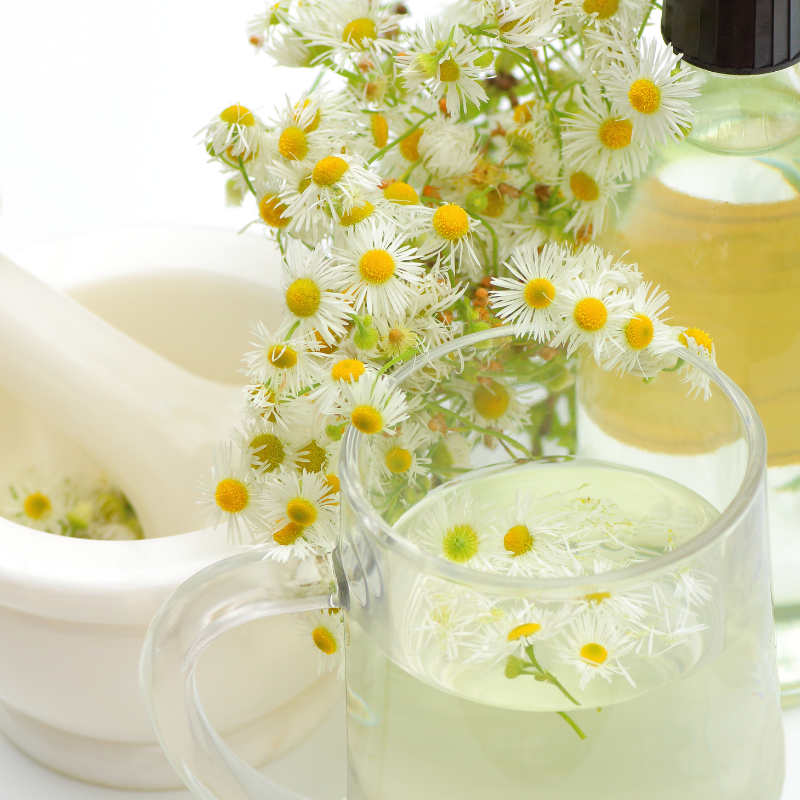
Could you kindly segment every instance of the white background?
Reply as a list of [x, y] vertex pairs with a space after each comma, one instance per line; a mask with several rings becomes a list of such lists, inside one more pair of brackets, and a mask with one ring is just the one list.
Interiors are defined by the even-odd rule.
[[[4, 0], [0, 5], [0, 252], [11, 253], [21, 248], [66, 235], [101, 228], [143, 224], [193, 224], [239, 229], [255, 216], [252, 206], [234, 209], [224, 207], [223, 181], [193, 136], [215, 113], [237, 101], [267, 118], [286, 93], [297, 94], [313, 80], [307, 71], [271, 67], [265, 57], [256, 57], [245, 36], [246, 22], [261, 9], [258, 0], [139, 0], [135, 4], [111, 0]], [[186, 793], [130, 793], [85, 786], [52, 773], [29, 761], [0, 737], [0, 797], [21, 800], [181, 800], [190, 796]], [[786, 714], [789, 777], [782, 800], [800, 800], [800, 709]], [[434, 13], [440, 2], [416, 0], [407, 4], [418, 13]], [[295, 768], [291, 756], [276, 768], [276, 777]]]

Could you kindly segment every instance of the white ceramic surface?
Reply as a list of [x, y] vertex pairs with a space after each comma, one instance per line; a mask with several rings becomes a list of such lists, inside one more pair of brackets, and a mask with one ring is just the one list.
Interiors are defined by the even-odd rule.
[[[139, 696], [137, 673], [139, 654], [146, 628], [155, 611], [175, 587], [203, 567], [234, 552], [222, 530], [201, 530], [157, 539], [123, 542], [73, 540], [36, 532], [0, 518], [0, 727], [21, 749], [52, 768], [87, 781], [126, 788], [157, 789], [179, 785], [157, 744]], [[162, 338], [151, 344], [177, 360], [208, 339], [218, 351], [208, 368], [224, 372], [224, 360], [245, 348], [248, 312], [267, 321], [277, 313], [273, 298], [280, 279], [280, 264], [261, 236], [191, 228], [138, 228], [80, 236], [14, 254], [19, 263], [53, 285], [88, 299], [97, 282], [167, 272], [175, 279], [171, 291], [203, 275], [225, 274], [227, 283], [238, 280], [245, 294], [229, 295], [231, 306], [215, 315], [189, 314], [182, 326], [171, 326], [158, 319], [141, 319], [150, 312], [148, 303], [130, 319], [134, 336], [137, 318], [146, 332], [162, 327]], [[315, 662], [304, 657], [303, 643], [289, 621], [266, 620], [244, 626], [209, 652], [200, 665], [201, 694], [220, 733], [251, 763], [263, 763], [284, 753], [314, 729], [333, 701], [331, 678], [318, 679]], [[96, 467], [75, 442], [11, 396], [0, 392], [0, 480], [7, 481], [24, 466], [46, 463], [56, 475], [96, 471]], [[126, 303], [108, 313], [113, 317], [148, 297], [129, 290]], [[185, 338], [180, 348], [170, 340]]]

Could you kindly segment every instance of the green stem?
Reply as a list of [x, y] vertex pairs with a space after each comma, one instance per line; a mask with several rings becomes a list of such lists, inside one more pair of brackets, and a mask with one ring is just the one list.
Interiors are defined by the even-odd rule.
[[368, 159], [367, 163], [371, 164], [375, 161], [381, 158], [390, 150], [413, 133], [427, 120], [434, 116], [435, 112], [431, 112], [423, 117], [415, 124], [405, 132], [394, 140], [386, 145]]
[[535, 656], [533, 645], [529, 645], [524, 649], [534, 667], [544, 676], [546, 680], [558, 688], [564, 695], [568, 699], [575, 705], [581, 705], [565, 688], [556, 677], [540, 666]]
[[448, 409], [432, 401], [428, 400], [427, 405], [431, 406], [445, 414], [451, 415], [461, 422], [471, 430], [506, 441], [514, 447], [519, 450], [528, 458], [532, 458], [530, 452], [521, 444], [511, 437], [501, 432], [481, 427], [477, 425], [467, 418], [450, 409]]
[[550, 102], [548, 93], [545, 87], [533, 54], [531, 53], [528, 58], [528, 61], [533, 71], [533, 75], [543, 99], [548, 103]]
[[637, 32], [636, 39], [640, 39], [644, 31], [648, 21], [651, 13], [653, 9], [656, 5], [656, 0], [651, 0], [647, 8], [646, 13], [640, 26]]
[[558, 711], [557, 714], [564, 719], [577, 734], [581, 740], [585, 740], [587, 738], [586, 736], [574, 720], [565, 712]]
[[237, 155], [238, 167], [241, 172], [248, 187], [253, 196], [257, 198], [257, 196], [244, 167], [243, 161], [241, 157]]
[[492, 239], [492, 274], [497, 276], [498, 270], [498, 238], [494, 229], [486, 220], [482, 215], [472, 212], [475, 217], [480, 220], [483, 225], [488, 229]]

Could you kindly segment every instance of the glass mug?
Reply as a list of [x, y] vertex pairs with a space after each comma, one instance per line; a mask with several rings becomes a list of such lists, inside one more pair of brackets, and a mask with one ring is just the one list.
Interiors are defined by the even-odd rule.
[[[560, 353], [498, 329], [463, 337], [432, 350], [394, 375], [400, 386], [422, 387], [442, 439], [429, 451], [431, 480], [390, 503], [386, 481], [375, 479], [376, 444], [351, 428], [345, 435], [340, 463], [341, 536], [339, 546], [327, 556], [283, 566], [282, 584], [258, 545], [197, 574], [176, 591], [152, 623], [142, 658], [141, 687], [161, 744], [186, 784], [202, 799], [237, 800], [301, 797], [266, 780], [232, 754], [209, 724], [200, 703], [194, 675], [197, 658], [214, 639], [245, 622], [276, 614], [315, 612], [323, 622], [343, 614], [348, 711], [348, 799], [361, 800], [481, 800], [520, 791], [539, 800], [671, 798], [714, 800], [778, 799], [782, 787], [784, 750], [775, 657], [765, 496], [765, 436], [752, 404], [726, 376], [686, 354], [683, 369], [662, 373], [651, 383], [625, 376], [614, 387], [619, 423], [636, 430], [648, 449], [628, 445], [592, 420], [592, 364], [577, 367]], [[681, 379], [689, 369], [700, 370], [711, 383], [711, 400], [691, 400]]]

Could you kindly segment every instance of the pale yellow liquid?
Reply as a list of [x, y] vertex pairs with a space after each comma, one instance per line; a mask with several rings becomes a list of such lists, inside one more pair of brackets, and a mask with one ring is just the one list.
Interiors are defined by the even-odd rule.
[[[675, 800], [773, 800], [779, 796], [783, 778], [783, 741], [774, 668], [771, 614], [764, 584], [738, 619], [749, 619], [740, 631], [728, 631], [729, 641], [722, 651], [703, 661], [722, 633], [709, 606], [701, 618], [709, 627], [659, 657], [632, 656], [627, 665], [637, 684], [635, 689], [619, 675], [610, 684], [596, 677], [581, 691], [576, 676], [538, 645], [539, 657], [577, 698], [581, 707], [572, 705], [553, 687], [523, 676], [510, 681], [496, 665], [453, 663], [435, 643], [421, 649], [413, 631], [421, 624], [413, 599], [397, 597], [394, 652], [407, 653], [397, 664], [352, 621], [347, 656], [350, 771], [349, 800], [478, 800], [525, 797], [540, 800]], [[504, 506], [521, 486], [541, 497], [583, 484], [586, 495], [602, 495], [633, 515], [664, 508], [683, 542], [693, 537], [717, 516], [715, 511], [693, 491], [654, 475], [579, 459], [564, 465], [527, 466], [488, 475], [480, 472], [443, 490], [455, 495], [466, 490]], [[666, 535], [648, 532], [640, 555], [655, 558], [666, 548]], [[435, 497], [435, 492], [398, 523], [399, 530], [410, 530]], [[566, 709], [588, 737], [583, 742], [553, 710]]]
[[[712, 155], [686, 144], [667, 151], [662, 164], [634, 184], [623, 201], [621, 219], [597, 243], [628, 261], [637, 263], [645, 278], [669, 292], [671, 323], [704, 329], [713, 337], [719, 366], [748, 394], [762, 421], [768, 438], [768, 478], [776, 605], [800, 605], [800, 492], [783, 489], [800, 474], [800, 204], [799, 183], [790, 175], [800, 161], [783, 152], [780, 158]], [[614, 375], [591, 369], [582, 389], [586, 411], [603, 430], [619, 440], [645, 450], [678, 453], [710, 451], [724, 444], [728, 421], [716, 417], [724, 403], [716, 400], [692, 411], [690, 424], [697, 426], [690, 437], [677, 438], [669, 415], [682, 388], [677, 381], [655, 381], [651, 396], [660, 395], [660, 403], [648, 403], [649, 413], [662, 424], [649, 422], [637, 431], [634, 393]]]

